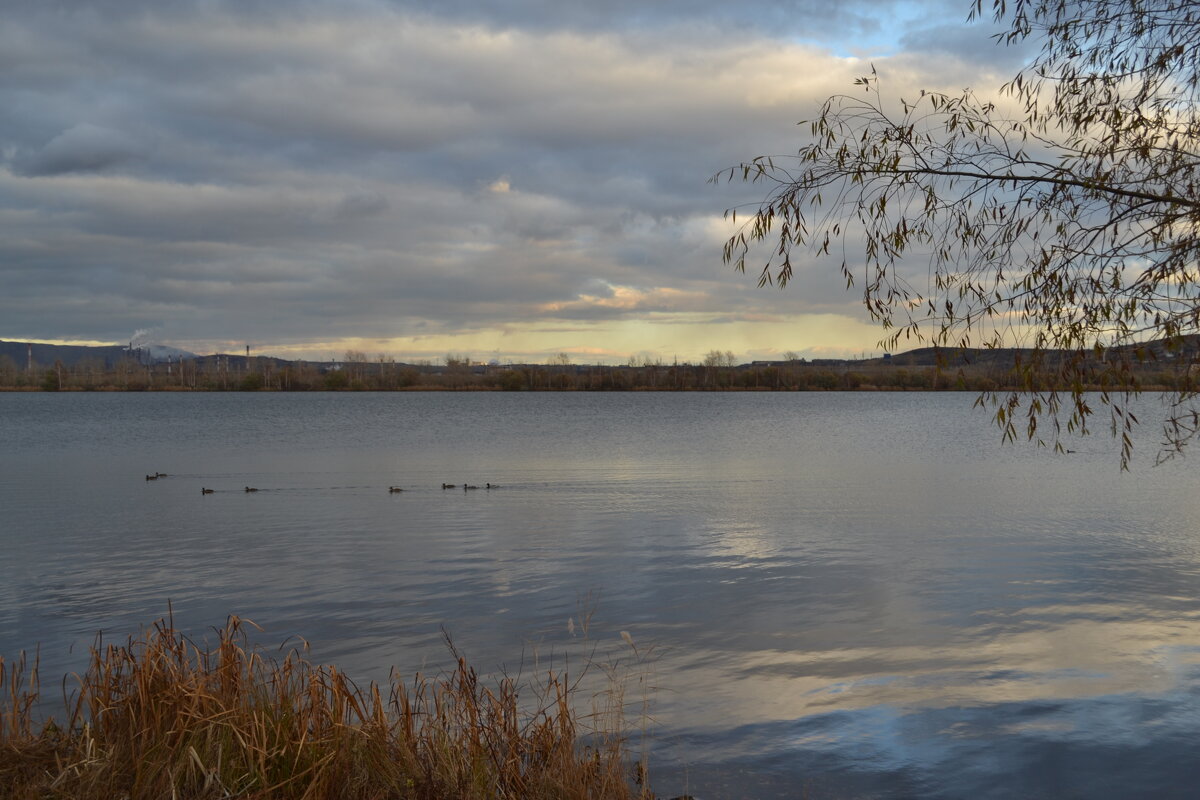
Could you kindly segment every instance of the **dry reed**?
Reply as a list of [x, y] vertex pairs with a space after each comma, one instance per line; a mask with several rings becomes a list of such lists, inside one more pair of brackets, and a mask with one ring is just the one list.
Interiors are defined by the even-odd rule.
[[301, 651], [292, 650], [280, 659], [267, 658], [248, 644], [246, 622], [232, 616], [212, 647], [200, 646], [163, 620], [121, 646], [95, 644], [87, 667], [66, 699], [63, 720], [35, 721], [40, 700], [36, 658], [0, 664], [0, 798], [77, 798], [84, 800], [184, 798], [341, 799], [428, 798], [651, 798], [650, 790], [630, 784], [631, 766], [642, 776], [644, 763], [632, 764], [622, 730], [620, 702], [582, 714], [574, 708], [578, 686], [561, 673], [548, 672], [534, 685], [505, 677], [484, 683], [460, 656], [452, 674], [359, 687], [335, 668], [311, 664]]

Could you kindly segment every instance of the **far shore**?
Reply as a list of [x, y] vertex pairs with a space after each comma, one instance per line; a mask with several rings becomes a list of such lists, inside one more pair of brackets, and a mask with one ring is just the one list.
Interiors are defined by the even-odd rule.
[[[690, 393], [721, 392], [749, 393], [796, 392], [868, 392], [939, 393], [944, 392], [975, 393], [999, 391], [1029, 391], [1016, 389], [983, 388], [969, 385], [940, 387], [925, 386], [915, 387], [862, 385], [853, 387], [722, 387], [708, 387], [654, 388], [644, 387], [591, 389], [585, 388], [550, 388], [544, 387], [515, 391], [561, 393], [578, 392], [609, 393], [613, 392]], [[214, 393], [243, 392], [248, 390], [207, 387], [136, 387], [98, 386], [92, 387], [70, 386], [59, 389], [47, 389], [37, 386], [0, 386], [0, 393], [54, 393], [58, 392], [81, 393]], [[412, 392], [494, 392], [513, 391], [493, 386], [465, 386], [461, 387], [429, 386], [396, 387], [395, 388], [295, 389], [262, 388], [251, 390], [255, 393], [276, 394], [311, 393], [322, 394]], [[1175, 386], [1163, 384], [1138, 385], [1135, 391], [1152, 393], [1177, 391]], [[1084, 387], [1083, 392], [1114, 391], [1096, 385]], [[1058, 391], [1070, 391], [1070, 387], [1060, 387]]]
[[380, 362], [322, 365], [251, 358], [244, 364], [196, 361], [146, 364], [120, 362], [114, 367], [84, 364], [0, 370], [0, 392], [230, 392], [504, 391], [511, 392], [783, 392], [809, 391], [904, 392], [922, 391], [988, 393], [1064, 391], [1190, 391], [1194, 380], [1188, 365], [1157, 362], [1118, 367], [1111, 364], [1084, 365], [1085, 380], [1075, 371], [997, 363], [947, 365], [907, 364], [882, 360], [832, 363], [794, 362], [721, 366], [699, 365], [460, 365], [452, 367], [402, 365]]
[[382, 353], [372, 360], [364, 353], [348, 350], [340, 361], [313, 362], [256, 355], [215, 354], [203, 356], [157, 347], [83, 347], [0, 341], [0, 391], [515, 391], [960, 391], [982, 393], [1069, 391], [1193, 391], [1200, 374], [1200, 336], [1182, 341], [1164, 340], [1104, 349], [1058, 350], [923, 347], [902, 353], [866, 358], [803, 358], [788, 352], [783, 359], [738, 363], [733, 352], [710, 351], [699, 363], [632, 357], [627, 364], [574, 364], [565, 352], [548, 363], [484, 363], [449, 353], [441, 362], [402, 363]]

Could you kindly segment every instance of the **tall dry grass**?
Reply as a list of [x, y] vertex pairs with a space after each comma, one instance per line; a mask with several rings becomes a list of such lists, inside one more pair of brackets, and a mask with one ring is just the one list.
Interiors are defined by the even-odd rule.
[[95, 644], [88, 667], [65, 698], [62, 719], [35, 720], [41, 700], [36, 661], [0, 662], [0, 797], [95, 800], [181, 798], [345, 799], [424, 798], [651, 798], [651, 792], [630, 777], [644, 775], [644, 763], [634, 763], [626, 747], [619, 691], [585, 713], [575, 709], [578, 686], [564, 674], [548, 671], [535, 684], [506, 677], [484, 683], [461, 656], [452, 674], [359, 687], [334, 667], [311, 664], [299, 649], [276, 660], [249, 646], [245, 622], [233, 616], [217, 635], [215, 646], [199, 646], [164, 620], [120, 646]]

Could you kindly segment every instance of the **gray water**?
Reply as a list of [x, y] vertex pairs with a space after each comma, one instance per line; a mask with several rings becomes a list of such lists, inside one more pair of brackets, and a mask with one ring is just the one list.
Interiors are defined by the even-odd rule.
[[[1005, 446], [971, 396], [950, 394], [405, 394], [374, 395], [0, 394], [0, 655], [40, 645], [44, 676], [78, 668], [97, 631], [118, 639], [174, 609], [177, 626], [200, 632], [236, 613], [260, 624], [264, 643], [302, 635], [319, 661], [336, 663], [363, 681], [442, 669], [449, 663], [442, 629], [481, 671], [513, 671], [590, 653], [623, 672], [636, 726], [646, 731], [653, 787], [666, 797], [687, 790], [703, 800], [740, 797], [1192, 797], [1200, 780], [1200, 531], [1194, 464], [1186, 459], [1152, 469], [1156, 430], [1142, 431], [1134, 469], [1122, 475], [1112, 441], [1101, 435], [1074, 443], [1071, 455], [1025, 445]], [[500, 484], [493, 491], [442, 490], [441, 483]]]

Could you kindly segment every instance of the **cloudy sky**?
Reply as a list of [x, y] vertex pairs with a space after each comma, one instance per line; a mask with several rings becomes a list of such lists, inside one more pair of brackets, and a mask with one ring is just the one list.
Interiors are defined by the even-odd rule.
[[759, 154], [795, 152], [803, 132], [795, 123], [874, 64], [891, 90], [992, 88], [1013, 72], [1015, 55], [990, 43], [987, 26], [967, 26], [965, 1], [720, 0], [293, 0], [0, 0], [0, 339], [112, 343], [146, 329], [150, 340], [203, 352], [244, 347], [287, 357], [328, 358], [352, 349], [409, 360], [465, 354], [479, 360], [540, 361], [564, 351], [577, 362], [625, 362], [632, 354], [693, 361], [712, 349], [731, 350], [741, 359], [876, 352], [879, 336], [830, 263], [808, 264], [786, 290], [763, 288], [721, 263], [725, 209], [755, 199], [754, 188], [705, 182], [717, 171]]

